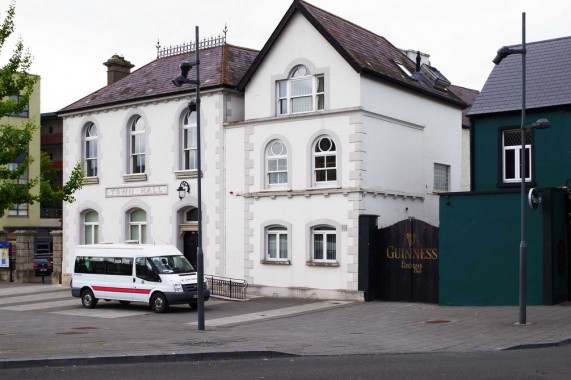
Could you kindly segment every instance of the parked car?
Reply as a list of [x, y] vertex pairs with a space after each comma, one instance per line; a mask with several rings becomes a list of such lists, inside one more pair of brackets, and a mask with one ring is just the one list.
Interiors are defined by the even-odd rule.
[[34, 259], [34, 264], [33, 264], [36, 276], [41, 275], [51, 275], [51, 274], [53, 270], [53, 266], [51, 262], [49, 260], [45, 259]]

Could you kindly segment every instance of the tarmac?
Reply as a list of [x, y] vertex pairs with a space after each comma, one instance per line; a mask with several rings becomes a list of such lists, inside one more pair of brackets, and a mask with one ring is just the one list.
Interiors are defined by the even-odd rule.
[[357, 302], [253, 297], [245, 301], [212, 298], [205, 303], [205, 331], [197, 330], [197, 312], [186, 305], [172, 306], [169, 312], [164, 314], [152, 313], [147, 305], [134, 303], [127, 305], [101, 300], [94, 309], [83, 309], [79, 298], [71, 297], [70, 289], [61, 285], [0, 283], [0, 368], [17, 368], [100, 364], [261, 358], [308, 355], [345, 355], [366, 354], [373, 355], [410, 353], [494, 351], [512, 349], [556, 346], [571, 343], [571, 303], [552, 306], [530, 306], [526, 307], [527, 325], [518, 325], [519, 306], [473, 306], [467, 307], [401, 302]]

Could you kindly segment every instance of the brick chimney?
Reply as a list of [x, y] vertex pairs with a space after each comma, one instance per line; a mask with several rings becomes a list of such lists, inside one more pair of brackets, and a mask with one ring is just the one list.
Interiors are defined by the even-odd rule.
[[108, 61], [103, 63], [104, 65], [108, 67], [107, 74], [107, 85], [114, 83], [130, 74], [130, 70], [135, 66], [123, 58], [125, 57], [117, 55], [113, 55]]

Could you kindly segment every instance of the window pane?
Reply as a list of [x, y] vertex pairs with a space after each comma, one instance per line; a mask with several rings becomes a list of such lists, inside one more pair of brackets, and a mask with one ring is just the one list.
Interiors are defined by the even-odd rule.
[[337, 179], [336, 176], [336, 170], [334, 169], [330, 169], [326, 171], [326, 177], [327, 175], [326, 181], [335, 181]]
[[317, 78], [317, 93], [323, 93], [324, 91], [324, 77], [322, 76], [318, 77]]
[[330, 260], [335, 260], [336, 258], [336, 235], [332, 234], [328, 234], [327, 237], [327, 259]]
[[324, 95], [322, 94], [318, 95], [317, 96], [317, 109], [320, 110], [324, 110]]
[[85, 244], [93, 244], [93, 237], [92, 239], [93, 233], [93, 226], [89, 225], [86, 225], [85, 228]]
[[278, 159], [277, 162], [277, 170], [283, 171], [287, 171], [287, 159], [283, 158], [284, 159]]
[[273, 159], [269, 159], [268, 162], [268, 170], [272, 172], [277, 170], [278, 166], [278, 164], [277, 160]]
[[133, 225], [131, 226], [130, 227], [130, 240], [134, 240], [139, 241], [139, 226], [137, 225]]
[[94, 231], [93, 236], [93, 244], [97, 244], [99, 242], [98, 233], [98, 225], [94, 225], [93, 227]]
[[323, 156], [318, 156], [320, 157], [315, 157], [315, 168], [324, 168], [325, 166], [325, 157]]
[[292, 101], [292, 113], [304, 112], [308, 112], [313, 110], [312, 100], [312, 96], [305, 96], [307, 97], [293, 98]]
[[140, 242], [141, 244], [145, 244], [147, 240], [146, 237], [146, 225], [141, 225], [141, 235]]
[[145, 125], [144, 120], [140, 117], [138, 117], [133, 123], [132, 127], [132, 131], [144, 131], [145, 127]]
[[331, 168], [336, 166], [336, 157], [334, 156], [326, 156], [326, 167]]
[[504, 161], [505, 175], [505, 179], [515, 179], [515, 154], [516, 150], [511, 149], [504, 151]]
[[315, 234], [317, 235], [314, 235], [314, 259], [319, 260], [323, 259], [323, 235], [319, 234]]
[[91, 211], [85, 214], [85, 222], [97, 222], [98, 220], [98, 213], [94, 211]]
[[279, 82], [278, 87], [278, 94], [279, 98], [285, 98], [287, 95], [287, 82], [283, 81], [285, 82]]
[[146, 213], [144, 210], [138, 209], [137, 209], [130, 214], [130, 221], [133, 222], [145, 222], [146, 220]]
[[279, 101], [279, 113], [282, 114], [286, 114], [288, 113], [287, 104], [287, 100], [285, 99], [283, 99]]
[[93, 177], [97, 176], [97, 160], [95, 159], [90, 159], [86, 161], [86, 173], [88, 177]]
[[287, 258], [287, 235], [285, 234], [281, 234], [279, 235], [280, 243], [279, 247], [280, 249], [280, 258], [284, 258], [283, 259]]
[[276, 235], [274, 234], [269, 234], [268, 237], [268, 254], [269, 258], [276, 258], [277, 254], [276, 253]]
[[308, 95], [312, 93], [312, 78], [308, 78], [306, 79], [291, 81], [291, 96], [297, 96]]
[[97, 144], [96, 140], [88, 140], [90, 141], [86, 141], [86, 158], [95, 158], [97, 155]]

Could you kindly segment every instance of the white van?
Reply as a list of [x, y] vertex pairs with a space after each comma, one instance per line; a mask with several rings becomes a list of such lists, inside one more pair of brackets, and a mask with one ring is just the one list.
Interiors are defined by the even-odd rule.
[[[176, 247], [169, 245], [107, 244], [96, 244], [76, 246], [74, 268], [71, 286], [72, 297], [81, 297], [81, 302], [85, 308], [94, 308], [99, 299], [116, 300], [123, 304], [127, 304], [131, 302], [141, 302], [148, 303], [153, 311], [159, 313], [166, 312], [171, 304], [188, 304], [192, 307], [197, 306], [197, 278], [196, 271], [184, 256]], [[204, 285], [204, 300], [208, 301], [210, 294], [206, 279]]]

